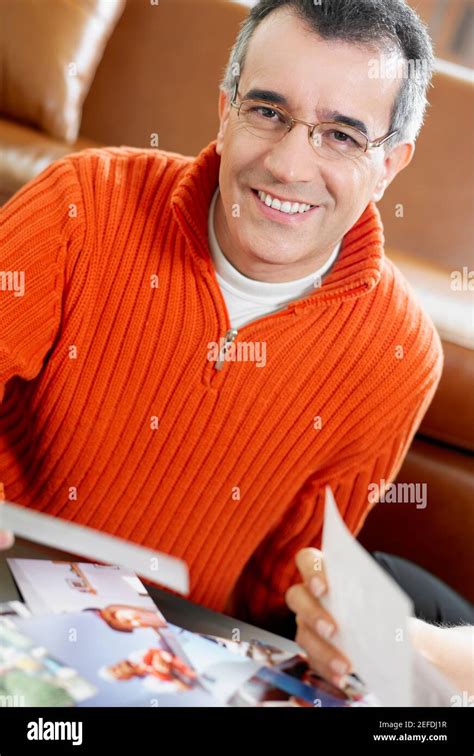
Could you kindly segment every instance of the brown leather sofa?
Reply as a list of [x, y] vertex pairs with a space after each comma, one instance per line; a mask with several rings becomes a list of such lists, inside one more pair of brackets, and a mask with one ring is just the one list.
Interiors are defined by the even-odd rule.
[[[402, 482], [428, 483], [428, 505], [424, 510], [412, 504], [379, 504], [368, 516], [359, 538], [366, 548], [384, 550], [404, 556], [429, 569], [474, 601], [474, 561], [471, 557], [474, 531], [474, 292], [467, 287], [459, 291], [452, 287], [452, 272], [473, 268], [474, 198], [472, 131], [474, 115], [474, 87], [465, 70], [439, 62], [430, 96], [431, 107], [417, 145], [414, 162], [396, 179], [379, 206], [385, 223], [386, 251], [405, 274], [432, 317], [442, 337], [445, 353], [445, 368], [439, 388], [397, 479]], [[109, 41], [84, 105], [80, 138], [70, 146], [12, 119], [0, 118], [0, 204], [50, 162], [72, 151], [96, 144], [126, 144], [150, 148], [150, 134], [159, 134], [159, 148], [193, 155], [214, 138], [217, 130], [217, 85], [240, 22], [248, 12], [245, 4], [221, 0], [160, 0], [159, 11], [151, 14], [149, 0], [127, 0], [126, 8]], [[403, 220], [398, 218], [402, 206]]]

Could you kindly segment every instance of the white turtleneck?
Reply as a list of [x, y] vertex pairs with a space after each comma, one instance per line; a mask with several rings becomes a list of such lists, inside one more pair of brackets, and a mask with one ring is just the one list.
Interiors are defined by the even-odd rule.
[[286, 282], [273, 283], [251, 279], [243, 275], [230, 263], [221, 250], [216, 237], [214, 226], [214, 215], [216, 202], [219, 191], [218, 186], [210, 203], [208, 222], [208, 234], [210, 251], [215, 265], [216, 277], [222, 292], [230, 317], [230, 323], [233, 328], [238, 328], [249, 322], [284, 308], [289, 302], [309, 295], [337, 258], [342, 242], [339, 242], [324, 264], [312, 273], [302, 278]]

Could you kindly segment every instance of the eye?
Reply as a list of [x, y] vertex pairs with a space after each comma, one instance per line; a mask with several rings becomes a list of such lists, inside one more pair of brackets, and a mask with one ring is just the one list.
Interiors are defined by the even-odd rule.
[[334, 130], [330, 133], [334, 136], [336, 142], [337, 141], [341, 143], [342, 144], [346, 144], [344, 143], [350, 144], [357, 145], [357, 143], [352, 137], [345, 133], [341, 131], [338, 131]]
[[255, 106], [251, 107], [250, 111], [260, 117], [266, 120], [273, 120], [275, 115], [279, 120], [283, 120], [280, 112], [272, 108], [260, 105]]

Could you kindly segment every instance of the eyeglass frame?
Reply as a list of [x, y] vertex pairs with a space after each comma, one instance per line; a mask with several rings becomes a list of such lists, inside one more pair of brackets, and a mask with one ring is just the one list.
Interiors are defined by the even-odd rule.
[[400, 131], [397, 129], [383, 136], [371, 141], [360, 129], [341, 122], [333, 121], [316, 123], [316, 124], [300, 119], [294, 117], [285, 109], [278, 104], [252, 98], [243, 98], [240, 103], [235, 102], [238, 94], [238, 88], [240, 77], [236, 79], [234, 91], [230, 104], [234, 108], [238, 110], [238, 115], [240, 115], [241, 106], [244, 102], [249, 101], [261, 102], [266, 105], [270, 109], [274, 108], [281, 112], [288, 117], [287, 121], [288, 127], [287, 134], [291, 131], [296, 123], [302, 123], [308, 127], [308, 139], [313, 149], [312, 136], [315, 128], [322, 125], [332, 124], [336, 124], [347, 128], [348, 126], [358, 132], [366, 142], [366, 147], [360, 154], [364, 154], [369, 150], [382, 146], [389, 139]]

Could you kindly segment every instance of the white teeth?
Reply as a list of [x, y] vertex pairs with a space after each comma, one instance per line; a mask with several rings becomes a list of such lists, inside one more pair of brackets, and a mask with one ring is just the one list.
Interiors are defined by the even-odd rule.
[[295, 202], [286, 201], [282, 202], [278, 199], [262, 191], [258, 191], [259, 198], [268, 206], [287, 214], [303, 213], [312, 208], [313, 206], [308, 204]]

